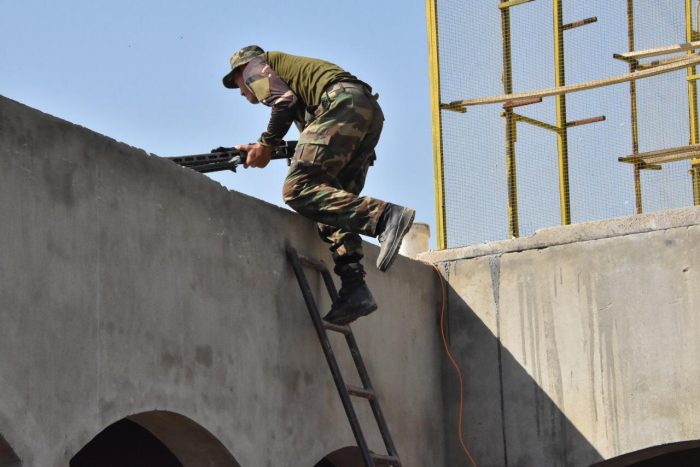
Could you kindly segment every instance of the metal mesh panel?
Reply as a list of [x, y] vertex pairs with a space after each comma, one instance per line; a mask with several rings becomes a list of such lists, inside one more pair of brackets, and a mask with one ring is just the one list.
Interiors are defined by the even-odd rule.
[[[528, 92], [653, 70], [678, 60], [695, 59], [699, 50], [692, 44], [675, 53], [666, 52], [634, 60], [612, 55], [630, 53], [630, 40], [635, 51], [686, 44], [699, 38], [695, 29], [697, 0], [575, 0], [486, 1], [437, 0], [437, 25], [441, 129], [447, 246], [452, 247], [527, 235], [540, 228], [693, 205], [700, 196], [693, 188], [692, 167], [700, 166], [697, 149], [675, 162], [638, 158], [624, 163], [618, 158], [700, 143], [691, 133], [692, 106], [693, 66], [679, 66], [675, 71], [566, 94], [506, 110], [502, 103], [445, 107], [447, 103], [504, 94], [509, 76], [513, 94]], [[510, 69], [506, 57], [510, 45]], [[559, 62], [561, 73], [554, 73]]]

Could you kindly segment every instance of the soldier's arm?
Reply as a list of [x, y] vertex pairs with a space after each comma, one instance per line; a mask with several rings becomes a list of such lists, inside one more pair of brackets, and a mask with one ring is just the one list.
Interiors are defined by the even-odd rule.
[[262, 55], [250, 61], [243, 71], [243, 78], [247, 86], [252, 90], [259, 102], [271, 107], [271, 115], [266, 129], [262, 134], [258, 142], [264, 146], [273, 147], [280, 144], [291, 126], [296, 115], [295, 107], [299, 101], [296, 95], [289, 87], [269, 65]]

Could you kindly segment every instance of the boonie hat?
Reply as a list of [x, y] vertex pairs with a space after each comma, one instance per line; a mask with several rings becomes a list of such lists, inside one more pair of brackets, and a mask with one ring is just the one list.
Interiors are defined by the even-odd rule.
[[263, 54], [264, 50], [258, 46], [254, 45], [250, 45], [242, 48], [233, 55], [230, 60], [231, 71], [223, 78], [223, 83], [226, 88], [238, 88], [233, 79], [234, 72], [238, 67], [246, 64], [255, 57]]

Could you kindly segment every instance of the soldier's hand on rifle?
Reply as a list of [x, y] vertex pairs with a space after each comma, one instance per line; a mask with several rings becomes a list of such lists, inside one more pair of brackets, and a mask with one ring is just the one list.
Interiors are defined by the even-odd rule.
[[259, 143], [253, 144], [245, 144], [234, 146], [238, 149], [247, 153], [244, 164], [244, 168], [252, 167], [263, 168], [268, 165], [272, 156], [272, 148], [268, 146], [265, 146]]

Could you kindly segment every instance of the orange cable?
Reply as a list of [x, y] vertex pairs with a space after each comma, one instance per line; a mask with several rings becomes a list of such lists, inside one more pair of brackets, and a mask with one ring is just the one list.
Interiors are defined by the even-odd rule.
[[449, 349], [444, 329], [444, 322], [446, 303], [446, 288], [444, 279], [438, 267], [434, 264], [424, 261], [423, 262], [429, 265], [436, 271], [440, 281], [442, 294], [442, 300], [440, 316], [440, 329], [442, 341], [447, 355], [451, 363], [455, 369], [460, 383], [460, 398], [458, 424], [458, 437], [462, 448], [471, 463], [473, 467], [477, 467], [477, 465], [466, 445], [464, 441], [462, 426], [463, 422], [464, 394], [464, 388], [463, 377], [459, 366], [453, 357]]

